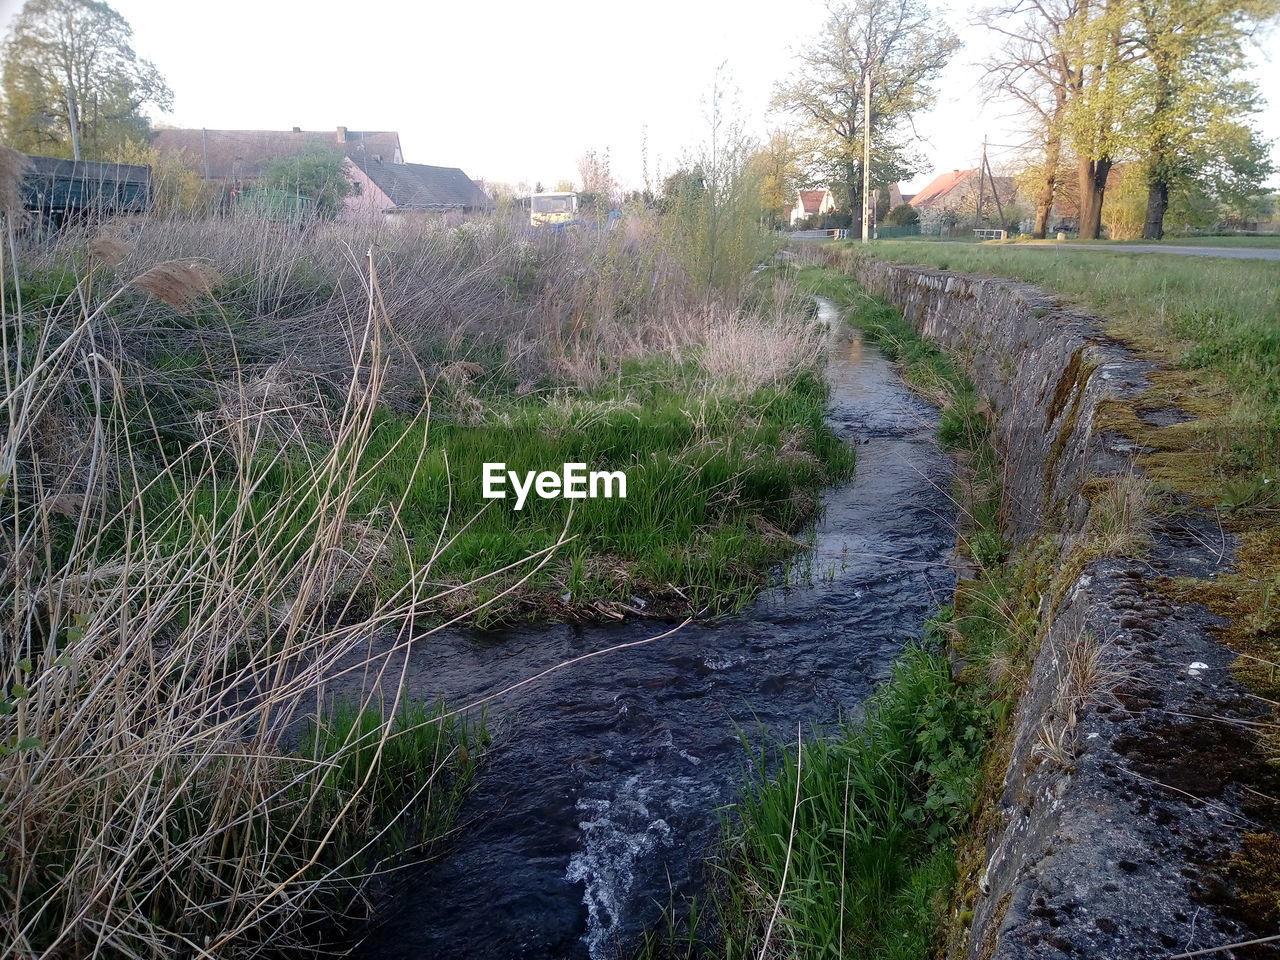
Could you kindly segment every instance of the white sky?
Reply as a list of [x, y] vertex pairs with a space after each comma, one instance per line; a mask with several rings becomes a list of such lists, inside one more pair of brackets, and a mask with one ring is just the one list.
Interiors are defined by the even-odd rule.
[[[672, 169], [682, 149], [701, 139], [704, 101], [719, 63], [726, 62], [740, 91], [739, 102], [754, 131], [768, 130], [767, 105], [772, 85], [790, 70], [789, 54], [825, 21], [822, 0], [636, 0], [551, 0], [473, 4], [432, 0], [381, 0], [377, 3], [283, 0], [110, 0], [135, 28], [135, 50], [158, 65], [176, 94], [173, 115], [156, 118], [180, 126], [220, 128], [398, 129], [406, 161], [461, 166], [470, 176], [515, 182], [577, 180], [576, 160], [588, 147], [610, 151], [615, 176], [627, 187], [641, 184], [642, 130], [648, 129], [650, 176]], [[999, 106], [982, 107], [976, 66], [990, 37], [967, 23], [977, 2], [940, 15], [966, 42], [944, 73], [938, 106], [916, 121], [930, 165], [908, 186], [920, 186], [938, 171], [977, 165], [984, 133], [996, 144], [1017, 142]], [[1258, 120], [1266, 136], [1280, 141], [1280, 71], [1274, 58], [1251, 70], [1270, 105]], [[0, 0], [0, 21], [6, 29], [22, 0]], [[1010, 153], [992, 148], [993, 164]]]

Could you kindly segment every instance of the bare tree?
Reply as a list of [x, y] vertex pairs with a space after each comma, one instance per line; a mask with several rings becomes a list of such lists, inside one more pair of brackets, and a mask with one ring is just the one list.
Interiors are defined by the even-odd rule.
[[1031, 136], [1040, 159], [1036, 177], [1033, 236], [1043, 239], [1046, 235], [1053, 206], [1060, 197], [1060, 174], [1064, 148], [1064, 121], [1074, 73], [1063, 45], [1063, 31], [1077, 9], [1076, 0], [1014, 0], [1005, 5], [984, 10], [979, 17], [980, 24], [1003, 38], [1000, 49], [985, 62], [985, 85], [989, 96], [1009, 98], [1016, 103], [1028, 117], [1032, 130]]

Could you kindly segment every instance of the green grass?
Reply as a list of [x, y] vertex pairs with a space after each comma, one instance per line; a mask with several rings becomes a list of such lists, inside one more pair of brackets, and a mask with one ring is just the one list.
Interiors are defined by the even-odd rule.
[[[124, 889], [138, 916], [173, 918], [194, 943], [218, 937], [234, 917], [235, 889], [243, 881], [241, 856], [256, 864], [262, 884], [279, 887], [285, 900], [311, 884], [319, 890], [304, 912], [287, 920], [337, 939], [346, 932], [340, 928], [359, 918], [367, 874], [431, 852], [451, 830], [461, 802], [473, 782], [478, 761], [489, 740], [483, 723], [443, 715], [443, 708], [411, 704], [387, 724], [376, 712], [341, 706], [305, 730], [297, 750], [270, 768], [260, 763], [261, 774], [272, 778], [275, 801], [267, 814], [253, 800], [253, 791], [237, 789], [230, 753], [220, 762], [191, 762], [172, 771], [170, 779], [151, 784], [168, 796], [163, 821], [152, 825], [157, 853], [200, 843], [211, 818], [227, 814], [239, 819], [228, 849], [211, 851], [197, 866], [175, 865], [167, 881]], [[28, 897], [43, 885], [53, 890], [78, 851], [74, 837], [46, 835], [41, 875], [28, 880]], [[146, 939], [116, 930], [108, 956], [145, 955]], [[52, 942], [59, 934], [57, 911], [49, 911], [48, 925], [38, 924], [28, 932], [33, 944]], [[123, 819], [99, 824], [99, 837], [120, 839], [137, 825]], [[261, 934], [268, 940], [277, 933], [277, 919], [268, 910], [261, 919]], [[101, 816], [93, 807], [82, 816]], [[194, 910], [193, 902], [212, 904]]]
[[[757, 957], [785, 874], [787, 882], [769, 956], [804, 958], [831, 957], [918, 960], [928, 957], [955, 878], [953, 836], [970, 815], [978, 779], [978, 763], [993, 713], [956, 687], [947, 658], [935, 649], [909, 648], [860, 718], [805, 744], [801, 755], [792, 746], [777, 757], [768, 748], [753, 756], [754, 769], [772, 773], [752, 775], [726, 824], [724, 844], [710, 864], [710, 900], [694, 909], [683, 927], [673, 922], [662, 935], [651, 935], [640, 951], [643, 957], [712, 957], [734, 960]], [[939, 638], [931, 633], [929, 643], [936, 648]]]
[[922, 645], [909, 647], [861, 716], [803, 745], [760, 750], [752, 758], [753, 773], [726, 819], [721, 850], [710, 863], [709, 893], [703, 901], [670, 913], [665, 931], [650, 934], [640, 953], [646, 958], [756, 958], [779, 891], [784, 891], [769, 956], [792, 958], [846, 957], [861, 960], [924, 960], [932, 955], [956, 878], [955, 843], [974, 812], [982, 754], [992, 732], [1008, 715], [1007, 692], [993, 690], [980, 669], [955, 678], [945, 648], [953, 635], [974, 632], [974, 654], [1007, 647], [994, 609], [1002, 605], [1005, 587], [999, 577], [1005, 550], [998, 523], [1000, 496], [988, 426], [970, 382], [945, 355], [919, 337], [894, 307], [863, 292], [851, 278], [817, 267], [799, 271], [801, 285], [846, 307], [846, 318], [899, 365], [904, 379], [941, 405], [940, 441], [960, 460], [966, 479], [959, 500], [966, 511], [964, 542], [990, 584], [971, 625], [958, 623], [948, 606], [927, 623]]
[[[555, 544], [563, 532], [572, 539], [513, 596], [485, 611], [479, 620], [553, 615], [590, 616], [600, 603], [644, 601], [722, 613], [748, 600], [769, 574], [770, 567], [794, 552], [799, 543], [793, 536], [815, 512], [819, 487], [851, 473], [854, 454], [825, 426], [826, 385], [811, 372], [743, 397], [700, 393], [688, 365], [657, 360], [628, 364], [612, 383], [589, 394], [551, 403], [500, 391], [488, 397], [481, 421], [407, 419], [383, 412], [366, 454], [355, 508], [376, 530], [383, 507], [395, 503], [405, 536], [379, 576], [388, 591], [430, 563], [430, 578], [441, 588], [458, 585], [515, 563], [518, 568], [450, 596], [446, 609], [487, 602], [535, 567], [537, 560], [522, 562]], [[517, 512], [513, 492], [503, 501], [482, 498], [482, 475], [485, 462], [505, 462], [509, 471], [556, 470], [565, 462], [585, 463], [594, 470], [623, 470], [628, 478], [626, 499], [541, 500], [533, 494]], [[304, 465], [295, 457], [257, 465], [249, 510], [267, 513], [282, 496], [297, 499], [292, 523], [262, 535], [260, 549], [245, 548], [247, 567], [265, 552], [284, 565], [307, 545], [296, 536], [320, 505], [295, 482]], [[209, 485], [197, 497], [197, 508], [175, 518], [166, 536], [176, 541], [240, 508], [237, 490]], [[172, 488], [159, 492], [153, 509], [160, 515], [179, 492]]]
[[1210, 370], [1262, 407], [1267, 422], [1280, 427], [1280, 262], [1184, 258], [1145, 253], [1101, 258], [1087, 252], [1018, 250], [1015, 244], [945, 247], [886, 241], [875, 245], [874, 256], [895, 262], [920, 264], [963, 272], [992, 274], [1030, 282], [1113, 320], [1113, 331], [1143, 347], [1159, 351], [1187, 368]]
[[[479, 426], [435, 424], [426, 433], [431, 456], [406, 490], [404, 465], [416, 456], [418, 433], [412, 430], [398, 441], [392, 428], [381, 433], [389, 458], [369, 491], [372, 499], [397, 498], [407, 492], [407, 516], [429, 528], [442, 517], [452, 483], [456, 516], [469, 519], [482, 506], [480, 480], [483, 462], [503, 461], [514, 471], [556, 468], [564, 462], [584, 462], [592, 469], [622, 470], [627, 474], [627, 498], [577, 500], [569, 520], [570, 501], [530, 498], [518, 513], [511, 499], [493, 502], [463, 532], [435, 569], [439, 577], [463, 581], [482, 571], [512, 563], [552, 543], [563, 528], [577, 538], [545, 577], [561, 577], [571, 597], [619, 599], [634, 593], [663, 596], [672, 583], [699, 605], [731, 606], [748, 597], [770, 565], [790, 552], [783, 537], [761, 535], [766, 530], [795, 531], [816, 509], [816, 490], [828, 479], [847, 475], [853, 459], [824, 424], [826, 388], [816, 376], [806, 374], [783, 387], [764, 389], [744, 399], [691, 396], [678, 367], [651, 363], [630, 366], [615, 384], [565, 408], [514, 402]], [[592, 559], [608, 556], [621, 560], [626, 572], [593, 572]], [[416, 550], [413, 559], [421, 563], [424, 551]]]
[[1261, 248], [1280, 248], [1280, 235], [1248, 236], [1178, 236], [1169, 235], [1158, 241], [1139, 239], [1118, 241], [1069, 239], [1062, 241], [1058, 241], [1051, 237], [1041, 240], [1024, 240], [1020, 239], [1014, 242], [1025, 244], [1063, 243], [1074, 245], [1093, 245], [1122, 247], [1129, 245], [1201, 246], [1212, 247]]
[[[444, 705], [406, 704], [388, 722], [377, 712], [341, 702], [306, 728], [296, 754], [314, 763], [305, 794], [310, 798], [309, 814], [319, 823], [340, 822], [327, 861], [341, 863], [358, 851], [357, 866], [370, 867], [415, 852], [447, 835], [460, 802], [473, 781], [479, 756], [489, 744], [489, 735], [482, 717], [478, 722], [449, 714]], [[350, 804], [355, 806], [354, 814], [338, 820], [338, 813]]]

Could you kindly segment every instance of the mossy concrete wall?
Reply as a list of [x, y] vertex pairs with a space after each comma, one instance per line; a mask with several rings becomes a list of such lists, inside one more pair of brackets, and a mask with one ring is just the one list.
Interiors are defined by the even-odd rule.
[[1248, 728], [1266, 713], [1237, 683], [1229, 670], [1234, 657], [1209, 632], [1218, 621], [1202, 606], [1171, 601], [1159, 584], [1181, 577], [1210, 579], [1231, 566], [1235, 544], [1207, 517], [1192, 511], [1157, 521], [1149, 550], [1140, 558], [1104, 557], [1088, 550], [1093, 491], [1108, 477], [1135, 473], [1136, 443], [1104, 425], [1099, 405], [1129, 404], [1144, 417], [1180, 417], [1180, 411], [1146, 409], [1141, 402], [1153, 366], [1104, 334], [1097, 319], [1066, 309], [1039, 289], [1016, 282], [853, 258], [846, 265], [867, 289], [898, 305], [919, 330], [958, 358], [991, 408], [1003, 469], [1006, 535], [1025, 552], [1034, 549], [1051, 574], [1014, 723], [997, 808], [979, 818], [985, 850], [980, 870], [960, 879], [961, 901], [953, 912], [953, 958], [1161, 958], [1274, 933], [1233, 908], [1229, 861], [1256, 824], [1253, 793], [1261, 779]]

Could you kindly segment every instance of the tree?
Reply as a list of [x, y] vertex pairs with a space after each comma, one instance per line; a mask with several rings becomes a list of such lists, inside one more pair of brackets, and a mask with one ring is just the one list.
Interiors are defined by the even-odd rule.
[[1114, 168], [1102, 210], [1102, 218], [1110, 240], [1134, 240], [1142, 235], [1146, 196], [1144, 171], [1141, 164], [1133, 163]]
[[794, 205], [797, 188], [801, 187], [802, 175], [799, 164], [799, 150], [795, 139], [789, 131], [779, 129], [773, 131], [763, 145], [755, 152], [750, 161], [752, 172], [760, 184], [760, 201], [768, 219], [775, 224], [786, 222], [788, 210]]
[[1078, 0], [1074, 14], [1064, 25], [1062, 45], [1072, 83], [1064, 115], [1065, 131], [1076, 158], [1079, 199], [1079, 236], [1096, 240], [1101, 234], [1103, 205], [1108, 177], [1117, 157], [1130, 145], [1136, 104], [1135, 61], [1138, 55], [1127, 32], [1129, 0]]
[[143, 107], [171, 108], [173, 95], [153, 63], [138, 57], [131, 46], [132, 28], [109, 4], [92, 0], [28, 0], [17, 16], [3, 47], [4, 66], [0, 78], [3, 107], [0, 111], [0, 133], [7, 142], [29, 153], [71, 156], [77, 140], [84, 158], [106, 160], [127, 142], [147, 139], [151, 128]]
[[1143, 116], [1137, 152], [1146, 159], [1147, 199], [1143, 238], [1161, 239], [1171, 190], [1211, 176], [1219, 158], [1233, 158], [1239, 170], [1254, 177], [1253, 188], [1271, 172], [1266, 147], [1246, 123], [1247, 117], [1258, 109], [1255, 86], [1232, 78], [1245, 62], [1244, 43], [1254, 27], [1280, 10], [1276, 0], [1134, 0], [1131, 27], [1136, 51], [1142, 59], [1139, 81]]
[[[1100, 234], [1108, 175], [1117, 159], [1134, 158], [1143, 164], [1147, 194], [1142, 236], [1160, 239], [1173, 190], [1196, 191], [1208, 197], [1218, 190], [1238, 204], [1272, 171], [1266, 148], [1246, 120], [1257, 104], [1256, 90], [1234, 75], [1244, 62], [1243, 45], [1251, 30], [1280, 7], [1277, 0], [1014, 0], [1011, 4], [985, 12], [984, 24], [1006, 38], [998, 54], [987, 64], [989, 89], [1024, 106], [1041, 145], [1035, 234], [1043, 235], [1047, 213], [1063, 183], [1057, 171], [1065, 153], [1075, 157], [1081, 236], [1095, 238]], [[1132, 208], [1135, 183], [1127, 174], [1125, 209]], [[1122, 233], [1132, 230], [1127, 218]]]
[[312, 199], [318, 216], [331, 218], [341, 211], [345, 199], [358, 193], [360, 187], [347, 176], [345, 158], [338, 153], [317, 149], [294, 156], [277, 159], [268, 164], [259, 180], [259, 186], [281, 190]]
[[910, 126], [913, 115], [931, 105], [937, 97], [933, 84], [959, 43], [953, 32], [920, 0], [848, 0], [830, 5], [826, 25], [814, 32], [815, 42], [798, 54], [798, 68], [791, 80], [775, 88], [774, 108], [800, 116], [815, 135], [814, 147], [821, 170], [833, 185], [840, 185], [850, 211], [860, 207], [862, 183], [863, 94], [865, 77], [871, 76], [872, 175], [876, 183], [886, 184], [910, 177], [919, 161], [909, 148], [913, 135]]
[[706, 178], [700, 166], [694, 162], [691, 166], [681, 167], [663, 179], [659, 201], [659, 208], [665, 212], [673, 211], [682, 203], [699, 201], [706, 190]]
[[617, 183], [612, 174], [609, 152], [607, 148], [603, 151], [587, 150], [579, 157], [577, 165], [582, 186], [579, 192], [579, 209], [584, 214], [589, 214], [598, 219], [603, 218], [614, 206], [619, 191]]
[[908, 226], [919, 223], [920, 218], [918, 210], [909, 204], [904, 203], [893, 208], [889, 213], [887, 219], [890, 225], [898, 227]]
[[1015, 0], [1008, 4], [985, 11], [981, 19], [986, 27], [1004, 37], [999, 51], [986, 63], [988, 90], [1018, 102], [1029, 118], [1033, 143], [1037, 143], [1034, 235], [1043, 237], [1048, 225], [1048, 216], [1062, 188], [1062, 164], [1066, 153], [1075, 157], [1080, 236], [1097, 238], [1101, 229], [1103, 199], [1110, 168], [1128, 143], [1129, 118], [1133, 108], [1132, 64], [1135, 58], [1132, 41], [1126, 34], [1128, 0]]
[[1063, 31], [1078, 9], [1074, 0], [1014, 0], [1010, 4], [983, 10], [978, 21], [988, 30], [1002, 37], [1000, 48], [984, 63], [987, 94], [1013, 100], [1028, 120], [1030, 143], [1037, 157], [1024, 173], [1025, 191], [1035, 197], [1033, 236], [1042, 240], [1046, 235], [1051, 212], [1061, 193], [1064, 144], [1064, 122], [1068, 100], [1073, 88], [1074, 74], [1063, 46]]
[[577, 164], [581, 185], [581, 192], [593, 194], [608, 199], [612, 198], [617, 189], [617, 184], [611, 173], [611, 163], [608, 148], [601, 152], [589, 148], [578, 160]]
[[770, 241], [761, 226], [760, 186], [750, 163], [759, 145], [746, 132], [735, 89], [722, 64], [716, 71], [714, 82], [704, 107], [706, 123], [704, 140], [664, 183], [661, 203], [664, 244], [708, 299], [717, 291], [732, 300], [741, 295], [753, 268], [770, 254]]
[[151, 167], [152, 211], [168, 215], [189, 215], [206, 208], [210, 200], [209, 191], [201, 177], [187, 166], [176, 152], [159, 150], [143, 141], [128, 141], [107, 159], [115, 163], [145, 165]]

